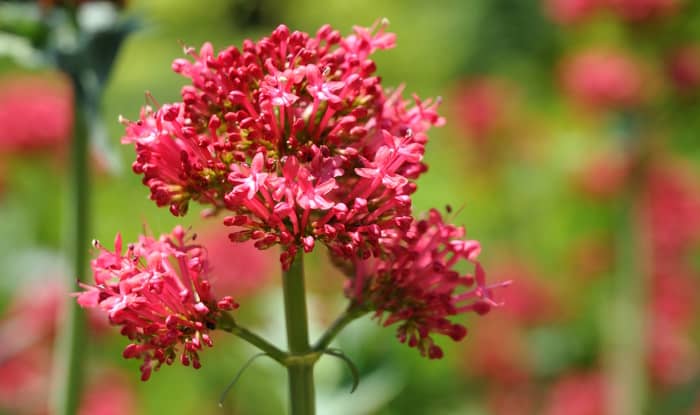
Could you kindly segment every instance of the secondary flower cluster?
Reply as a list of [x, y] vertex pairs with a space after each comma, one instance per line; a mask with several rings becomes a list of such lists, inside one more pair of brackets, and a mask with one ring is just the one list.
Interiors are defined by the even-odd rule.
[[[426, 219], [413, 221], [405, 230], [398, 230], [384, 238], [382, 242], [388, 253], [382, 258], [359, 259], [354, 261], [353, 267], [354, 273], [347, 282], [346, 295], [358, 306], [376, 311], [376, 317], [383, 320], [384, 327], [401, 322], [396, 332], [400, 342], [407, 342], [410, 347], [417, 347], [423, 356], [440, 359], [444, 353], [434, 342], [431, 334], [444, 334], [458, 342], [468, 333], [463, 325], [451, 322], [448, 317], [471, 311], [484, 315], [497, 304], [492, 297], [492, 289], [510, 284], [507, 282], [487, 286], [483, 269], [476, 259], [480, 251], [479, 242], [472, 240], [464, 240], [464, 229], [445, 223], [438, 210], [431, 210]], [[456, 264], [464, 260], [475, 264], [474, 274], [461, 274], [453, 269]]]
[[203, 345], [212, 346], [209, 330], [215, 328], [218, 317], [223, 310], [231, 310], [239, 306], [229, 296], [218, 301], [213, 298], [210, 285], [206, 278], [208, 268], [206, 253], [202, 247], [188, 241], [182, 227], [178, 226], [169, 234], [163, 235], [158, 239], [142, 236], [137, 243], [129, 245], [124, 254], [120, 235], [116, 237], [114, 253], [96, 243], [101, 253], [92, 263], [95, 285], [82, 285], [87, 290], [78, 294], [78, 303], [84, 307], [97, 307], [107, 312], [111, 324], [122, 326], [121, 332], [133, 342], [126, 347], [123, 354], [125, 358], [141, 358], [145, 361], [141, 364], [142, 380], [147, 380], [154, 369], [158, 370], [163, 363], [172, 364], [177, 357], [179, 344], [184, 345], [179, 357], [182, 365], [200, 368], [199, 353]]
[[160, 206], [168, 206], [174, 215], [186, 214], [191, 199], [231, 213], [224, 221], [235, 229], [230, 238], [236, 242], [253, 239], [261, 250], [280, 243], [285, 250], [280, 260], [287, 269], [299, 247], [310, 252], [319, 239], [337, 255], [347, 258], [371, 256], [381, 250], [379, 242], [385, 230], [403, 226], [411, 221], [411, 194], [417, 189], [414, 180], [427, 168], [422, 162], [427, 128], [444, 123], [435, 111], [435, 103], [414, 98], [412, 105], [401, 97], [402, 87], [388, 93], [382, 86], [370, 56], [376, 50], [394, 47], [395, 35], [385, 32], [384, 22], [376, 29], [355, 28], [355, 33], [344, 38], [329, 26], [323, 26], [315, 36], [289, 30], [284, 25], [256, 43], [246, 39], [241, 50], [232, 46], [216, 54], [207, 42], [199, 52], [187, 47], [186, 51], [194, 60], [177, 59], [172, 68], [193, 81], [182, 89], [182, 102], [164, 105], [160, 109], [143, 108], [139, 122], [127, 122], [123, 143], [134, 143], [138, 155], [133, 167], [151, 190], [151, 198]]

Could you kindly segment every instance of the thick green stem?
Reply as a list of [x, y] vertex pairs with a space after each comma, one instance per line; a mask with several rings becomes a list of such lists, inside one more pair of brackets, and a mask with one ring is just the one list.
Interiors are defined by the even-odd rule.
[[[83, 382], [83, 362], [86, 339], [86, 323], [85, 315], [73, 297], [67, 300], [66, 314], [63, 320], [63, 326], [59, 332], [55, 357], [52, 399], [52, 413], [56, 415], [72, 415], [77, 413]], [[71, 184], [71, 198], [70, 209], [72, 226], [69, 245], [72, 257], [73, 268], [69, 281], [69, 290], [73, 292], [79, 290], [76, 281], [85, 281], [86, 272], [89, 220], [89, 180], [87, 127], [81, 103], [77, 102], [75, 107], [74, 134], [72, 142], [72, 155], [70, 176]]]
[[[283, 273], [283, 288], [287, 336], [289, 351], [292, 356], [307, 356], [312, 352], [308, 338], [308, 323], [303, 265], [303, 253], [299, 252], [296, 256], [289, 270]], [[301, 358], [288, 362], [287, 368], [288, 372], [290, 408], [289, 415], [315, 415], [315, 397], [313, 375], [313, 366], [316, 359], [307, 359]]]

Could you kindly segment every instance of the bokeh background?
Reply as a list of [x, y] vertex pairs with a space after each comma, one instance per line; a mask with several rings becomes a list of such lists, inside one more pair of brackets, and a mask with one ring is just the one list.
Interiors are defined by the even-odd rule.
[[[506, 304], [483, 317], [468, 317], [469, 335], [457, 345], [444, 338], [445, 358], [431, 362], [395, 340], [392, 328], [383, 329], [368, 317], [353, 323], [336, 341], [361, 370], [361, 386], [350, 396], [352, 378], [340, 361], [326, 358], [316, 368], [319, 414], [616, 415], [616, 397], [644, 404], [648, 414], [700, 414], [700, 357], [698, 325], [700, 262], [700, 2], [693, 0], [362, 0], [284, 0], [138, 1], [116, 2], [120, 21], [138, 21], [117, 54], [94, 118], [91, 158], [91, 235], [109, 245], [118, 231], [129, 241], [147, 229], [157, 235], [180, 223], [191, 225], [208, 247], [216, 272], [216, 289], [241, 303], [239, 320], [281, 345], [285, 344], [277, 252], [260, 252], [248, 246], [234, 247], [217, 221], [199, 219], [196, 210], [181, 220], [148, 201], [148, 191], [130, 169], [134, 149], [118, 144], [123, 131], [117, 116], [135, 119], [148, 93], [160, 104], [177, 100], [184, 80], [170, 70], [171, 61], [182, 56], [182, 44], [197, 46], [208, 40], [218, 49], [267, 34], [280, 23], [311, 33], [326, 22], [345, 33], [386, 16], [398, 38], [397, 48], [374, 55], [385, 85], [401, 85], [423, 97], [440, 96], [447, 125], [432, 131], [426, 155], [429, 172], [421, 178], [414, 200], [417, 212], [452, 205], [452, 220], [467, 227], [468, 236], [482, 241], [482, 259], [491, 281], [513, 280], [513, 285], [497, 294]], [[60, 33], [38, 33], [22, 19], [41, 20], [65, 2], [46, 0], [40, 4], [0, 1], [0, 250], [0, 414], [47, 414], [54, 339], [66, 295], [62, 285], [72, 277], [65, 247], [70, 234], [68, 189], [69, 145], [73, 123], [73, 93], [65, 75], [35, 57], [29, 46], [60, 42]], [[281, 414], [286, 406], [286, 373], [263, 358], [248, 369], [219, 409], [219, 394], [254, 350], [233, 336], [216, 336], [215, 347], [202, 352], [202, 370], [168, 366], [143, 383], [139, 381], [138, 362], [120, 358], [127, 340], [97, 317], [92, 318], [85, 360], [88, 377], [80, 414]], [[313, 338], [344, 308], [341, 275], [330, 266], [323, 249], [315, 249], [308, 272]], [[85, 18], [88, 23], [102, 18], [99, 10]]]

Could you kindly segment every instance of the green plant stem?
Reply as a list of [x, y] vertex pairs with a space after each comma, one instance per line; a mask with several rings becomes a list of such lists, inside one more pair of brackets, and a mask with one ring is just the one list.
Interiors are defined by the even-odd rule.
[[296, 256], [289, 270], [283, 273], [283, 288], [286, 328], [289, 352], [294, 357], [305, 357], [287, 360], [287, 365], [289, 389], [289, 415], [315, 415], [315, 396], [313, 374], [313, 366], [318, 358], [304, 358], [308, 356], [312, 356], [313, 352], [309, 344], [308, 335], [308, 322], [303, 265], [303, 253], [299, 252]]
[[616, 246], [617, 253], [616, 268], [613, 278], [611, 314], [608, 323], [608, 365], [612, 389], [611, 398], [611, 413], [622, 415], [630, 415], [643, 414], [646, 403], [645, 364], [646, 347], [645, 314], [647, 273], [643, 263], [645, 256], [640, 253], [643, 251], [642, 238], [639, 231], [639, 219], [635, 204], [634, 191], [629, 191], [622, 201], [619, 214], [618, 231]]
[[239, 326], [231, 316], [227, 313], [222, 313], [222, 314], [217, 323], [217, 328], [235, 335], [246, 341], [256, 347], [281, 364], [286, 365], [288, 354], [284, 352], [260, 336], [243, 327]]
[[[86, 339], [86, 320], [85, 315], [74, 298], [68, 298], [63, 325], [58, 335], [53, 377], [52, 410], [53, 415], [76, 415], [80, 400], [83, 383], [83, 364]], [[87, 245], [89, 229], [89, 182], [87, 122], [81, 109], [83, 104], [76, 102], [75, 107], [74, 131], [72, 143], [70, 179], [71, 183], [71, 200], [70, 207], [72, 228], [69, 245], [72, 257], [73, 268], [69, 283], [69, 290], [73, 292], [78, 290], [77, 282], [85, 281], [87, 258]]]
[[313, 347], [314, 351], [322, 352], [327, 348], [340, 331], [353, 321], [363, 316], [368, 313], [368, 311], [352, 303], [351, 303], [349, 307], [338, 317], [316, 343]]
[[635, 117], [626, 121], [632, 124], [622, 144], [623, 150], [632, 162], [627, 182], [618, 202], [615, 269], [612, 280], [610, 304], [610, 314], [605, 316], [604, 325], [606, 329], [607, 345], [606, 362], [611, 389], [609, 407], [609, 413], [620, 415], [636, 415], [646, 413], [648, 403], [646, 379], [647, 334], [646, 329], [648, 322], [646, 310], [650, 255], [646, 242], [649, 236], [644, 234], [638, 205], [647, 173], [647, 159], [650, 153], [648, 140], [639, 129], [640, 120]]

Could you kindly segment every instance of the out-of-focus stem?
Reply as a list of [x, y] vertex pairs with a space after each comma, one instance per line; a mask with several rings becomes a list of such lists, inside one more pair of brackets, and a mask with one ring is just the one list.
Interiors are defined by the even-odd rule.
[[[57, 347], [54, 356], [54, 367], [51, 406], [53, 415], [73, 415], [77, 413], [83, 384], [83, 360], [86, 341], [86, 321], [85, 314], [73, 298], [66, 298], [67, 306], [62, 326], [58, 332]], [[80, 102], [76, 102], [71, 157], [70, 181], [71, 185], [70, 212], [72, 225], [68, 244], [72, 258], [72, 274], [68, 283], [70, 292], [78, 291], [77, 281], [84, 281], [86, 274], [88, 237], [90, 217], [89, 208], [88, 130]]]
[[[308, 335], [308, 322], [303, 265], [303, 252], [298, 252], [289, 270], [283, 273], [283, 285], [284, 303], [287, 338], [290, 355], [302, 357], [312, 355], [312, 350], [309, 344]], [[291, 359], [287, 366], [289, 387], [290, 415], [315, 415], [315, 395], [313, 375], [313, 369], [316, 359]]]
[[617, 415], [637, 415], [645, 413], [648, 403], [647, 399], [646, 346], [648, 338], [647, 331], [647, 287], [649, 278], [649, 252], [646, 245], [648, 237], [645, 235], [639, 205], [646, 174], [647, 144], [642, 136], [627, 137], [625, 149], [631, 162], [627, 185], [620, 197], [617, 209], [617, 226], [615, 270], [612, 281], [612, 293], [610, 315], [605, 316], [608, 376], [610, 382], [609, 413]]

